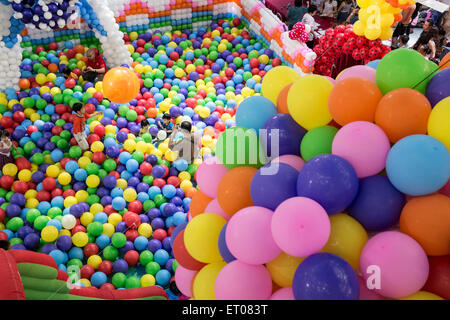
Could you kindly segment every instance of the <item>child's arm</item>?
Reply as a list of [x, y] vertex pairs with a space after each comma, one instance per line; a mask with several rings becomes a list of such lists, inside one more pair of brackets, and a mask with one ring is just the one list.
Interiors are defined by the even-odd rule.
[[88, 118], [94, 117], [100, 115], [104, 114], [103, 113], [102, 111], [98, 111], [90, 115], [89, 116]]

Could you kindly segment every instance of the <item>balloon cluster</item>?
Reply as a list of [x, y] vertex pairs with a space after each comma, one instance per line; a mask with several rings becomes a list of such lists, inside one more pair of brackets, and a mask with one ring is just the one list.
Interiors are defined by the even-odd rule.
[[293, 28], [289, 33], [289, 38], [293, 40], [298, 40], [301, 42], [306, 43], [309, 39], [309, 33], [311, 29], [311, 27], [301, 22], [297, 22], [293, 27]]
[[386, 2], [390, 4], [393, 7], [398, 8], [405, 9], [417, 2], [413, 0], [386, 0]]
[[351, 25], [347, 26], [341, 26], [343, 25], [333, 28], [327, 29], [324, 35], [319, 39], [319, 43], [314, 48], [314, 52], [316, 52], [319, 58], [316, 60], [314, 73], [330, 76], [332, 72], [332, 66], [341, 54], [351, 54], [353, 59], [365, 64], [373, 60], [380, 59], [386, 55], [391, 49], [387, 46], [382, 44], [381, 40], [368, 41], [365, 37], [356, 35], [353, 31]]
[[21, 20], [25, 24], [31, 28], [35, 28], [43, 30], [47, 30], [63, 28], [72, 15], [71, 13], [75, 8], [76, 0], [47, 1], [41, 0], [36, 1], [32, 0], [19, 1], [17, 0], [10, 0], [14, 11], [14, 17]]

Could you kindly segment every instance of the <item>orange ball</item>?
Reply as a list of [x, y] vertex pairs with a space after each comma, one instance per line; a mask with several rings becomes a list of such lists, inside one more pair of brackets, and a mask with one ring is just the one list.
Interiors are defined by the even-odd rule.
[[116, 103], [121, 104], [127, 103], [134, 99], [139, 93], [140, 87], [140, 82], [137, 76], [131, 69], [123, 67], [117, 67], [109, 70], [105, 75], [103, 81], [103, 90], [104, 96], [112, 102]]
[[422, 247], [428, 256], [440, 256], [450, 254], [450, 198], [440, 194], [433, 194], [428, 196], [416, 197], [410, 200], [403, 208], [400, 218], [400, 229], [403, 233], [407, 234], [416, 240]]
[[56, 64], [52, 63], [51, 62], [48, 66], [48, 70], [53, 73], [59, 72], [58, 71], [58, 66]]
[[157, 114], [158, 114], [158, 110], [155, 108], [149, 108], [147, 111], [147, 116], [150, 118], [156, 118]]
[[198, 190], [194, 195], [192, 198], [190, 205], [190, 212], [192, 217], [194, 217], [199, 214], [204, 213], [207, 206], [213, 199], [204, 194], [201, 190]]
[[450, 66], [450, 52], [446, 54], [439, 64], [439, 66], [441, 70], [447, 68], [449, 68]]
[[253, 205], [250, 192], [250, 185], [253, 177], [257, 170], [256, 168], [246, 167], [243, 166], [235, 168], [227, 172], [222, 178], [218, 186], [217, 198], [220, 206], [229, 216], [244, 208]]
[[80, 44], [80, 45], [75, 46], [74, 49], [76, 53], [79, 53], [83, 54], [85, 53], [85, 49], [83, 45]]
[[28, 79], [24, 78], [23, 78], [19, 80], [19, 84], [18, 82], [20, 88], [25, 90], [26, 89], [30, 88], [31, 83], [30, 82]]
[[214, 128], [210, 126], [207, 126], [203, 131], [203, 135], [208, 135], [212, 137], [214, 137], [215, 133]]
[[194, 187], [192, 187], [188, 188], [185, 192], [185, 196], [191, 198], [191, 200], [194, 196], [199, 190]]
[[382, 128], [387, 135], [390, 141], [394, 143], [407, 136], [415, 134], [427, 134], [427, 128], [428, 120], [431, 110], [431, 106], [427, 98], [421, 93], [416, 90], [405, 88], [401, 88], [389, 92], [381, 99], [375, 113], [375, 123]]
[[279, 113], [289, 113], [288, 108], [287, 102], [287, 98], [289, 90], [293, 84], [294, 83], [291, 83], [281, 90], [278, 96], [277, 101], [277, 108]]
[[343, 126], [351, 122], [358, 121], [364, 121], [373, 122], [374, 120], [376, 108], [382, 96], [382, 94], [376, 84], [369, 80], [361, 78], [353, 77], [338, 82], [333, 88], [329, 96], [329, 110], [332, 117], [337, 123]]

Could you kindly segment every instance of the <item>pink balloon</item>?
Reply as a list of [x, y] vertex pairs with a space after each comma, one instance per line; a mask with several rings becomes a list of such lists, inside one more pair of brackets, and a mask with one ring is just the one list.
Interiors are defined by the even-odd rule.
[[227, 246], [234, 257], [246, 263], [257, 265], [266, 263], [275, 259], [281, 252], [280, 248], [276, 244], [271, 235], [271, 222], [273, 214], [271, 210], [261, 207], [253, 206], [242, 209], [232, 216], [227, 226], [225, 238]]
[[305, 162], [301, 157], [293, 155], [283, 155], [281, 156], [276, 158], [271, 161], [273, 162], [277, 162], [284, 163], [291, 166], [297, 170], [298, 171], [300, 171], [303, 166], [305, 163]]
[[419, 291], [424, 285], [427, 280], [429, 272], [429, 265], [426, 253], [416, 240], [407, 235], [400, 232], [392, 231], [377, 234], [367, 242], [362, 251], [360, 259], [360, 267], [364, 280], [370, 278], [369, 282], [376, 285], [377, 276], [379, 279], [379, 288], [373, 289], [378, 293], [384, 297], [397, 298], [405, 297]]
[[271, 225], [272, 235], [276, 243], [282, 250], [290, 255], [298, 257], [306, 257], [321, 250], [325, 245], [328, 240], [330, 233], [330, 220], [324, 208], [314, 200], [304, 197], [296, 197], [286, 200], [278, 206], [273, 215]]
[[293, 292], [292, 287], [285, 287], [278, 290], [271, 296], [270, 300], [295, 300]]
[[262, 265], [250, 265], [238, 260], [234, 260], [223, 268], [219, 273], [216, 279], [215, 286], [215, 295], [217, 300], [268, 300], [272, 293], [272, 280], [269, 271]]
[[450, 179], [449, 179], [444, 187], [441, 188], [438, 192], [449, 197], [450, 197]]
[[360, 292], [359, 300], [384, 300], [383, 297], [378, 294], [372, 290], [368, 289], [365, 281], [359, 276], [357, 276], [359, 284]]
[[218, 185], [224, 174], [228, 171], [223, 165], [219, 163], [217, 157], [210, 157], [203, 162], [198, 168], [196, 172], [196, 180], [199, 187], [202, 192], [208, 196], [213, 198], [217, 198], [217, 193]]
[[326, 78], [331, 82], [333, 83], [334, 86], [337, 82], [336, 80], [328, 76], [323, 76]]
[[366, 121], [355, 121], [343, 126], [337, 133], [334, 138], [332, 145], [332, 154], [339, 156], [349, 161], [356, 171], [358, 178], [363, 178], [377, 174], [385, 168], [386, 159], [390, 149], [390, 145], [388, 137], [381, 128], [374, 124]]
[[196, 271], [190, 270], [185, 268], [180, 265], [179, 264], [175, 272], [175, 279], [176, 285], [182, 294], [189, 297], [192, 297], [192, 289], [191, 284], [194, 277], [198, 271]]
[[366, 79], [371, 81], [376, 84], [376, 70], [370, 67], [363, 65], [356, 65], [351, 67], [350, 67], [342, 71], [339, 76], [336, 80], [339, 82], [345, 79], [352, 77], [358, 77]]
[[205, 211], [205, 212], [209, 213], [213, 213], [218, 215], [222, 217], [228, 221], [230, 218], [230, 216], [225, 212], [223, 210], [220, 206], [218, 202], [217, 198], [213, 200], [206, 206]]

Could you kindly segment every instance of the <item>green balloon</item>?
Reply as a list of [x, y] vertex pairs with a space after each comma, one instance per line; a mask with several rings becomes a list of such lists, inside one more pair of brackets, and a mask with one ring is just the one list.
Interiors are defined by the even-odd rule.
[[112, 283], [116, 289], [120, 288], [124, 288], [125, 287], [125, 283], [127, 279], [126, 275], [120, 272], [119, 273], [115, 273], [112, 278]]
[[103, 258], [110, 261], [115, 261], [118, 256], [119, 253], [117, 248], [110, 245], [109, 245], [103, 249]]
[[216, 149], [216, 153], [219, 160], [227, 169], [232, 169], [241, 166], [247, 166], [259, 168], [267, 162], [260, 142], [255, 130], [241, 127], [234, 127], [226, 130], [222, 133], [217, 142]]
[[427, 60], [426, 61], [420, 53], [412, 49], [400, 48], [401, 49], [394, 50], [385, 55], [378, 64], [376, 71], [376, 83], [383, 95], [395, 89], [402, 88], [409, 88], [414, 89], [424, 94], [427, 86], [432, 77], [425, 80], [426, 77], [434, 70]]
[[15, 232], [23, 226], [24, 224], [23, 220], [19, 217], [12, 217], [6, 224], [6, 228], [11, 230], [11, 231]]
[[127, 240], [125, 235], [123, 233], [117, 232], [112, 235], [111, 240], [112, 245], [117, 248], [121, 248], [125, 245]]
[[153, 261], [152, 261], [148, 263], [145, 268], [146, 273], [155, 276], [156, 274], [161, 268], [159, 264]]
[[140, 288], [138, 287], [142, 286], [140, 284], [140, 279], [138, 277], [134, 276], [127, 278], [125, 284], [126, 289]]
[[153, 261], [153, 254], [152, 252], [148, 250], [145, 250], [141, 252], [139, 260], [141, 264], [141, 265], [145, 266], [149, 263]]
[[103, 225], [101, 222], [95, 221], [94, 221], [87, 226], [87, 229], [88, 235], [91, 235], [96, 237], [102, 234], [103, 230]]
[[332, 143], [335, 136], [338, 130], [337, 128], [330, 126], [321, 126], [313, 129], [306, 133], [302, 140], [300, 148], [302, 157], [305, 161], [308, 161], [314, 157], [323, 154], [332, 154]]

